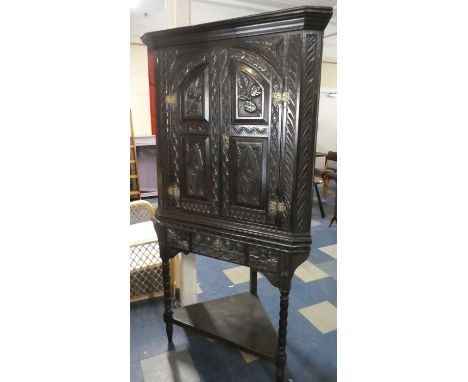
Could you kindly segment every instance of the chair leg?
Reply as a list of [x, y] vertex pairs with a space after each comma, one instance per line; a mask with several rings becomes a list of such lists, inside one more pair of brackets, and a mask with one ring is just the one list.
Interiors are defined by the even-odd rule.
[[323, 206], [320, 195], [318, 187], [316, 183], [314, 183], [314, 187], [316, 192], [319, 208], [320, 208], [321, 216], [323, 219], [325, 216], [325, 214]]
[[333, 222], [337, 222], [337, 187], [336, 189], [335, 198], [334, 209], [333, 216], [330, 222], [329, 227], [331, 227]]
[[328, 194], [328, 186], [329, 178], [327, 176], [323, 176], [323, 194], [324, 198], [327, 198]]

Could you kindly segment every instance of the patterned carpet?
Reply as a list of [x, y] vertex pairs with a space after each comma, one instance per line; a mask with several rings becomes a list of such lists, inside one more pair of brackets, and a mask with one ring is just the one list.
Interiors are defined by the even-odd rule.
[[[337, 342], [336, 319], [337, 293], [336, 285], [337, 265], [336, 238], [336, 223], [330, 229], [328, 225], [333, 208], [334, 191], [331, 187], [327, 201], [324, 205], [326, 217], [322, 219], [316, 203], [314, 203], [312, 226], [312, 249], [308, 260], [298, 268], [293, 278], [290, 296], [288, 323], [286, 381], [306, 382], [334, 382], [337, 378], [336, 346]], [[164, 308], [162, 299], [136, 303], [131, 305], [131, 382], [216, 382], [273, 381], [275, 373], [274, 363], [242, 352], [174, 325], [174, 348], [169, 349], [162, 317]], [[249, 287], [247, 268], [197, 255], [198, 302], [200, 302], [248, 291]], [[278, 330], [279, 292], [259, 273], [258, 294], [275, 329]]]

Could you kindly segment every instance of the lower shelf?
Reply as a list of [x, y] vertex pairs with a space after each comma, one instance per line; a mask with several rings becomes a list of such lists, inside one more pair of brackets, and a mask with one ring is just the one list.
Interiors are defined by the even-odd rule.
[[173, 320], [174, 324], [185, 328], [192, 329], [208, 337], [232, 345], [257, 356], [275, 359], [277, 344], [277, 335], [259, 298], [249, 293], [244, 293], [174, 309]]

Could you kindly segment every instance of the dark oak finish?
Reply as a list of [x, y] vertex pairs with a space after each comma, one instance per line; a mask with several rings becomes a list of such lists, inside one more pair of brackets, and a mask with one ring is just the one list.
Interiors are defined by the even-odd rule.
[[[250, 293], [256, 295], [256, 275], [258, 270], [281, 292], [280, 319], [276, 359], [278, 382], [284, 377], [288, 298], [293, 272], [309, 255], [311, 240], [310, 234], [312, 183], [319, 96], [323, 31], [332, 15], [332, 7], [301, 7], [283, 11], [145, 34], [142, 39], [154, 53], [158, 152], [157, 150], [159, 204], [154, 221], [160, 242], [165, 282], [169, 282], [168, 260], [180, 252], [190, 252], [251, 267]], [[172, 336], [172, 324], [185, 325], [173, 316], [169, 292], [165, 285], [165, 319], [169, 341]], [[204, 333], [225, 340], [230, 334], [228, 329], [213, 334]]]

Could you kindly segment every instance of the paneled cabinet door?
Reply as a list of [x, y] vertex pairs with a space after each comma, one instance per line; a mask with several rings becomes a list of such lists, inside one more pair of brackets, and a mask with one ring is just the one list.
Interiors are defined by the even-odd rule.
[[272, 66], [259, 55], [248, 50], [235, 48], [222, 48], [220, 52], [221, 74], [220, 79], [221, 131], [221, 175], [222, 179], [221, 206], [221, 216], [276, 225], [278, 212], [279, 150], [279, 143], [281, 112], [281, 104], [274, 98], [282, 92], [283, 82]]
[[[171, 109], [168, 120], [171, 137], [170, 149], [172, 158], [167, 158], [171, 167], [169, 174], [169, 186], [167, 190], [171, 207], [211, 215], [219, 215], [219, 132], [216, 126], [219, 119], [219, 92], [218, 77], [216, 67], [216, 54], [214, 50], [207, 51], [189, 56], [191, 52], [177, 51], [172, 51], [173, 56], [168, 57], [169, 67], [174, 67], [168, 73], [169, 78], [166, 102]], [[177, 65], [177, 57], [186, 58]]]

